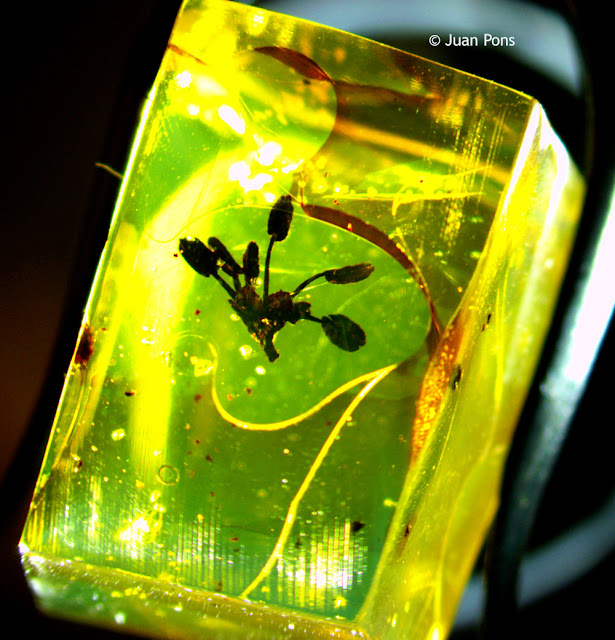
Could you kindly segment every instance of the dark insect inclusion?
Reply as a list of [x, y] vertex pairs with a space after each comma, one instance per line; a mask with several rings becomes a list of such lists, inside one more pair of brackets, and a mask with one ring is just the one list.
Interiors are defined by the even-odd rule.
[[[280, 355], [273, 344], [275, 335], [288, 323], [295, 325], [302, 319], [320, 324], [327, 338], [336, 346], [345, 351], [354, 352], [366, 344], [366, 335], [360, 325], [344, 315], [332, 314], [319, 317], [312, 315], [310, 302], [295, 299], [306, 287], [319, 278], [323, 278], [330, 284], [346, 284], [359, 282], [369, 277], [375, 269], [370, 263], [362, 263], [324, 271], [309, 278], [297, 286], [292, 292], [280, 291], [270, 294], [270, 266], [273, 245], [286, 239], [290, 230], [294, 210], [291, 195], [283, 195], [276, 201], [269, 214], [268, 225], [269, 242], [265, 262], [263, 292], [262, 296], [256, 291], [255, 283], [260, 273], [259, 245], [252, 240], [245, 249], [241, 266], [222, 242], [216, 237], [209, 238], [207, 247], [199, 238], [186, 237], [179, 240], [179, 251], [189, 266], [202, 276], [215, 278], [229, 295], [229, 302], [250, 333], [260, 344], [270, 362], [277, 360]], [[243, 276], [245, 284], [241, 284], [240, 276]], [[231, 285], [224, 276], [231, 278]]]

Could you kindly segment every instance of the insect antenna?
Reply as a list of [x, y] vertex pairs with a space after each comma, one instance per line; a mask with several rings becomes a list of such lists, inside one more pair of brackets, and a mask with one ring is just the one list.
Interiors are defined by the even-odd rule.
[[251, 286], [254, 280], [258, 278], [260, 272], [259, 255], [259, 248], [256, 242], [253, 241], [248, 244], [243, 256], [243, 269], [246, 286]]
[[239, 265], [225, 245], [217, 237], [210, 237], [208, 243], [211, 248], [218, 259], [223, 263], [222, 266], [223, 271], [233, 279], [235, 289], [238, 290], [241, 286], [239, 275], [243, 273], [243, 268]]
[[179, 239], [179, 252], [191, 268], [204, 277], [214, 277], [229, 294], [233, 299], [236, 293], [225, 280], [218, 273], [217, 257], [215, 253], [197, 238], [188, 237]]
[[267, 251], [265, 264], [264, 287], [264, 294], [263, 298], [265, 306], [268, 305], [270, 270], [270, 264], [273, 245], [277, 242], [283, 241], [288, 235], [293, 215], [294, 208], [291, 196], [287, 194], [280, 197], [274, 204], [270, 212], [268, 222], [268, 233], [271, 237]]
[[324, 277], [330, 284], [346, 284], [359, 282], [369, 277], [375, 268], [369, 263], [359, 263], [361, 264], [352, 265], [336, 269], [330, 269], [315, 275], [309, 278], [299, 285], [290, 296], [294, 297], [315, 280]]

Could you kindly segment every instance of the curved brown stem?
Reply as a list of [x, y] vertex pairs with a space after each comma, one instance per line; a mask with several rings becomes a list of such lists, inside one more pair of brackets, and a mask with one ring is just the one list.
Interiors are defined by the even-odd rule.
[[324, 221], [346, 230], [350, 227], [355, 234], [367, 240], [380, 248], [392, 257], [408, 272], [418, 285], [420, 290], [428, 305], [432, 321], [427, 341], [430, 352], [432, 354], [441, 336], [441, 324], [427, 284], [419, 268], [414, 261], [397, 243], [376, 227], [360, 219], [350, 215], [341, 210], [318, 205], [302, 204], [303, 211], [310, 217]]

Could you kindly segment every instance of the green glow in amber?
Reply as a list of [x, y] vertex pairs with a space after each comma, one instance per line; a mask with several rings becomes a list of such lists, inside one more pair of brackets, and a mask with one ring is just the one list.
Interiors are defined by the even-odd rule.
[[187, 0], [180, 14], [141, 122], [20, 544], [24, 568], [41, 607], [52, 613], [163, 637], [192, 638], [352, 637], [426, 639], [446, 636], [455, 608], [495, 510], [502, 465], [539, 355], [569, 252], [583, 196], [583, 182], [536, 100], [510, 89], [336, 30], [230, 2]]

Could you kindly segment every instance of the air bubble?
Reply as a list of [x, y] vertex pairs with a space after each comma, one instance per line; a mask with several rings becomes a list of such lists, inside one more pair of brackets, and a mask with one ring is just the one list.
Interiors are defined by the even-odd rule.
[[213, 364], [210, 360], [206, 359], [201, 359], [195, 356], [190, 357], [190, 362], [194, 367], [194, 376], [199, 377], [210, 374], [213, 369]]
[[253, 348], [249, 345], [242, 345], [239, 350], [240, 350], [241, 355], [246, 359], [255, 354], [255, 352]]
[[177, 469], [171, 465], [162, 465], [158, 471], [158, 478], [160, 482], [166, 485], [171, 485], [176, 483], [179, 479], [179, 473]]
[[78, 455], [74, 454], [72, 455], [73, 463], [73, 472], [76, 473], [79, 471], [83, 464], [82, 460], [81, 459]]

